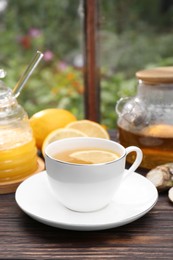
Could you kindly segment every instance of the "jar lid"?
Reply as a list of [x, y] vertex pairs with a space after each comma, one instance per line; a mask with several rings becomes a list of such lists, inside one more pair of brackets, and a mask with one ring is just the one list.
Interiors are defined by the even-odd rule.
[[143, 70], [136, 72], [136, 77], [139, 79], [144, 81], [145, 82], [156, 84], [157, 83], [173, 83], [173, 67], [171, 66], [169, 67], [160, 67], [144, 70]]

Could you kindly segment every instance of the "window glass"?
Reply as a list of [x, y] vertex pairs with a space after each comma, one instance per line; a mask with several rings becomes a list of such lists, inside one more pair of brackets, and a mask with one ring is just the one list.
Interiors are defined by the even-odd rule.
[[135, 76], [136, 71], [152, 67], [163, 66], [168, 66], [173, 64], [173, 43], [172, 45], [173, 38], [172, 29], [173, 1], [157, 0], [140, 0], [129, 0], [125, 1], [121, 0], [111, 0], [107, 1], [103, 0], [99, 0], [99, 18], [100, 60], [100, 65], [102, 74], [101, 87], [101, 98], [102, 122], [110, 128], [115, 128], [116, 121], [115, 106], [116, 101], [121, 97], [135, 95], [137, 83]]
[[80, 0], [36, 0], [31, 0], [27, 1], [19, 0], [0, 0], [0, 55], [1, 68], [6, 69], [7, 75], [4, 80], [7, 85], [13, 88], [25, 70], [30, 61], [35, 54], [37, 49], [44, 53], [44, 58], [34, 72], [20, 95], [19, 100], [30, 116], [37, 111], [50, 107], [59, 107], [67, 109], [73, 112], [79, 118], [83, 118], [83, 77], [81, 68], [82, 64], [82, 29], [81, 18], [79, 14]]
[[[84, 117], [83, 104], [84, 87], [83, 78], [83, 24], [82, 9], [83, 0], [31, 0], [27, 1], [19, 0], [0, 0], [0, 49], [1, 47], [0, 58], [1, 68], [5, 68], [7, 75], [4, 80], [7, 85], [13, 88], [37, 50], [44, 52], [44, 58], [34, 72], [18, 99], [28, 113], [30, 115], [42, 109], [50, 107], [59, 107], [67, 109], [73, 112], [79, 119]], [[99, 26], [98, 33], [100, 49], [99, 55], [101, 75], [101, 122], [109, 128], [115, 128], [117, 116], [115, 112], [115, 105], [119, 97], [135, 95], [136, 91], [137, 83], [135, 76], [135, 72], [142, 69], [159, 66], [173, 65], [173, 44], [172, 27], [173, 1], [157, 0], [152, 0], [152, 5], [150, 0], [115, 0], [98, 0]]]

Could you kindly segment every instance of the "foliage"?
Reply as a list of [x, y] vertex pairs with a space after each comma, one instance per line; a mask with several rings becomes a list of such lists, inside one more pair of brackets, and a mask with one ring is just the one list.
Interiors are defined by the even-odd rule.
[[[8, 0], [8, 4], [7, 8], [4, 13], [1, 14], [1, 24], [4, 24], [1, 27], [1, 35], [5, 34], [5, 37], [1, 38], [5, 42], [0, 44], [2, 45], [6, 42], [7, 44], [6, 53], [13, 55], [15, 55], [15, 50], [17, 51], [16, 56], [29, 53], [28, 58], [31, 53], [30, 50], [34, 51], [36, 47], [39, 47], [40, 51], [44, 51], [48, 49], [52, 50], [56, 55], [60, 58], [64, 57], [70, 50], [75, 49], [78, 44], [78, 34], [81, 30], [81, 26], [79, 22], [78, 10], [79, 0], [53, 0], [49, 1], [45, 0], [38, 1], [32, 0], [27, 1], [19, 0]], [[32, 28], [37, 28], [39, 34], [33, 35], [31, 31]], [[17, 42], [23, 43], [23, 48], [18, 49]], [[35, 41], [32, 39], [35, 38]]]
[[[22, 75], [26, 67], [36, 50], [41, 50], [44, 54], [44, 59], [39, 65], [19, 97], [19, 101], [23, 106], [30, 116], [34, 113], [42, 109], [49, 107], [62, 107], [71, 110], [79, 118], [83, 118], [83, 78], [81, 72], [65, 62], [67, 60], [71, 62], [70, 54], [78, 45], [78, 35], [81, 30], [80, 24], [78, 22], [78, 9], [79, 1], [73, 0], [56, 0], [46, 1], [48, 0], [37, 1], [33, 0], [27, 1], [15, 0], [17, 1], [9, 0], [7, 8], [0, 18], [1, 25], [0, 28], [0, 38], [1, 36], [0, 46], [1, 50], [0, 57], [1, 66], [7, 71], [7, 76], [4, 80], [9, 87], [13, 88], [21, 75]], [[60, 61], [63, 56], [63, 62]]]
[[[62, 62], [58, 62], [55, 64], [53, 64], [49, 67], [44, 65], [40, 66], [36, 73], [30, 78], [25, 88], [22, 92], [19, 97], [19, 102], [23, 105], [29, 116], [40, 110], [51, 107], [55, 107], [64, 108], [69, 110], [76, 115], [79, 119], [83, 117], [83, 82], [82, 73], [70, 66], [69, 66]], [[8, 70], [8, 75], [5, 81], [7, 85], [14, 86], [16, 83], [11, 81], [14, 70]]]
[[115, 129], [116, 125], [117, 117], [117, 115], [115, 111], [115, 107], [116, 103], [121, 97], [130, 96], [134, 95], [136, 91], [136, 81], [134, 78], [130, 79], [126, 79], [124, 73], [118, 73], [108, 77], [106, 77], [102, 79], [101, 92], [101, 107], [102, 121], [105, 125], [109, 126], [110, 129]]
[[173, 5], [172, 1], [158, 0], [152, 0], [152, 5], [150, 0], [128, 0], [124, 1], [120, 0], [111, 0], [107, 1], [103, 0], [99, 0], [101, 13], [102, 13], [102, 20], [105, 21], [100, 24], [104, 29], [115, 33], [121, 34], [128, 30], [132, 31], [137, 31], [146, 34], [148, 30], [155, 32], [165, 32], [165, 28], [167, 31], [171, 30], [172, 23]]

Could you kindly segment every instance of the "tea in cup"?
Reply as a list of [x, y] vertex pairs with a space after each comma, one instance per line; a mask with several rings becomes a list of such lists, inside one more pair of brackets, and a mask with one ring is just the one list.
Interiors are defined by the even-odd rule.
[[[103, 208], [109, 204], [113, 198], [116, 192], [126, 177], [136, 170], [142, 161], [142, 153], [141, 149], [135, 146], [132, 146], [125, 148], [120, 144], [111, 140], [88, 137], [76, 137], [74, 138], [68, 138], [56, 141], [50, 144], [46, 147], [45, 154], [46, 169], [49, 185], [52, 192], [59, 202], [68, 208], [75, 211], [86, 212], [95, 211]], [[129, 170], [125, 171], [126, 155], [132, 152], [136, 152], [136, 158]]]

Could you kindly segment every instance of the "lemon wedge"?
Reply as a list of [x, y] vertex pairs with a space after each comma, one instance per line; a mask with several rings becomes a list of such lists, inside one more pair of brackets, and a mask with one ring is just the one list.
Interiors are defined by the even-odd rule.
[[45, 149], [49, 143], [50, 144], [52, 142], [66, 138], [75, 137], [86, 137], [86, 135], [78, 130], [65, 128], [62, 128], [55, 130], [50, 133], [45, 139], [42, 146], [42, 153], [44, 157], [45, 153]]
[[79, 120], [77, 121], [71, 122], [65, 127], [68, 128], [78, 130], [82, 132], [88, 136], [91, 137], [95, 137], [99, 138], [110, 139], [110, 137], [108, 133], [104, 128], [103, 126], [98, 123], [88, 120]]

